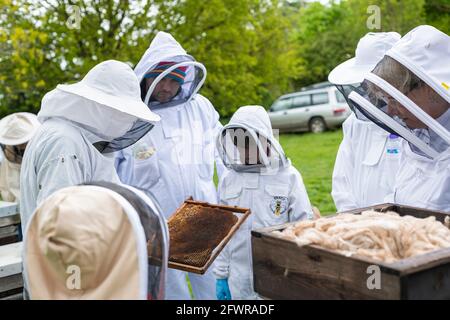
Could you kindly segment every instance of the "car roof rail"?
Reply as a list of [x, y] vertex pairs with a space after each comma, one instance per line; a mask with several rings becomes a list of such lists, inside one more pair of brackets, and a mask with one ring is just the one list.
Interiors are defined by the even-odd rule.
[[334, 86], [331, 82], [327, 81], [323, 82], [322, 82], [314, 84], [304, 87], [300, 89], [300, 92], [316, 89], [320, 89]]
[[298, 91], [282, 95], [276, 100], [281, 99], [283, 99], [292, 97], [305, 92], [314, 90], [323, 89], [331, 87], [335, 87], [334, 86], [331, 82], [325, 81], [327, 82], [323, 82], [310, 85], [302, 88]]

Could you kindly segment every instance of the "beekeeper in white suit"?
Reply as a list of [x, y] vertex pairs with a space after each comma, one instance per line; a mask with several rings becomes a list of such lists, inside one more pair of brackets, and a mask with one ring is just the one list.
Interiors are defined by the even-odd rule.
[[[76, 299], [164, 299], [164, 281], [167, 267], [168, 237], [166, 222], [153, 207], [152, 201], [140, 192], [131, 188], [110, 183], [101, 183], [92, 185], [72, 186], [59, 190], [43, 201], [32, 216], [25, 235], [24, 246], [25, 275], [29, 286], [29, 291], [31, 299]], [[161, 259], [149, 262], [149, 256]]]
[[6, 116], [0, 120], [0, 144], [2, 149], [3, 157], [0, 167], [0, 185], [1, 199], [4, 201], [15, 202], [20, 203], [20, 171], [23, 155], [28, 142], [34, 135], [40, 126], [39, 122], [35, 114], [24, 112], [20, 112]]
[[[332, 188], [332, 196], [338, 212], [355, 209], [392, 201], [395, 179], [401, 162], [401, 138], [381, 128], [369, 120], [357, 110], [355, 110], [343, 124], [343, 139], [339, 148], [333, 173]], [[358, 87], [363, 80], [366, 73], [372, 70], [390, 48], [402, 37], [394, 31], [384, 33], [369, 33], [359, 40], [355, 53], [355, 57], [348, 60], [338, 66], [330, 73], [328, 78], [348, 100], [348, 95], [354, 87]]]
[[260, 106], [246, 106], [238, 109], [229, 122], [217, 137], [217, 147], [228, 170], [219, 184], [220, 203], [227, 205], [250, 208], [252, 213], [239, 229], [218, 257], [214, 271], [217, 280], [216, 287], [217, 298], [223, 300], [259, 299], [253, 287], [253, 276], [251, 240], [251, 230], [285, 223], [300, 220], [313, 218], [312, 208], [301, 175], [291, 164], [278, 141], [274, 137], [269, 117], [265, 109]]
[[372, 72], [366, 74], [362, 87], [365, 93], [358, 91], [350, 93], [349, 98], [358, 110], [366, 113], [371, 120], [405, 139], [404, 148], [404, 160], [400, 168], [394, 188], [394, 203], [450, 212], [450, 68], [450, 37], [432, 26], [419, 26], [408, 33], [388, 51]]
[[25, 230], [29, 217], [40, 203], [58, 189], [91, 181], [101, 181], [120, 182], [115, 170], [113, 158], [106, 155], [133, 144], [152, 128], [152, 122], [160, 120], [158, 116], [151, 112], [141, 100], [138, 80], [132, 69], [126, 63], [110, 60], [100, 63], [92, 68], [80, 82], [68, 85], [59, 85], [44, 96], [38, 118], [42, 125], [28, 145], [23, 159], [21, 175], [21, 209], [22, 229]]
[[[159, 32], [154, 39], [136, 67], [135, 71], [141, 85], [142, 99], [151, 110], [160, 116], [161, 120], [149, 134], [136, 144], [120, 153], [116, 160], [118, 173], [123, 182], [145, 191], [158, 201], [163, 212], [167, 218], [190, 196], [197, 200], [217, 203], [217, 193], [213, 180], [215, 157], [220, 177], [223, 166], [215, 155], [214, 138], [221, 128], [218, 114], [210, 102], [198, 92], [205, 80], [206, 74], [205, 67], [188, 54], [169, 33]], [[190, 299], [190, 295], [185, 272], [168, 269], [167, 299]], [[209, 271], [204, 275], [188, 274], [195, 299], [215, 299], [214, 276]]]

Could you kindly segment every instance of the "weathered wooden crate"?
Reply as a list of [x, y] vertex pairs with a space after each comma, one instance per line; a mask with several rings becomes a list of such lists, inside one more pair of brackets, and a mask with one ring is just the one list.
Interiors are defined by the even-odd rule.
[[22, 249], [22, 242], [16, 243], [0, 246], [0, 299], [21, 299], [22, 297], [23, 286], [22, 273], [22, 259], [21, 255]]
[[[406, 259], [393, 263], [382, 263], [361, 257], [348, 257], [332, 251], [312, 245], [300, 247], [292, 241], [281, 239], [271, 234], [272, 230], [284, 230], [289, 224], [252, 231], [253, 266], [255, 291], [264, 298], [275, 299], [433, 299], [450, 299], [450, 248], [439, 250], [426, 254]], [[372, 207], [355, 210], [347, 212], [357, 214], [367, 210], [374, 210], [382, 212], [393, 211], [403, 215], [409, 215], [424, 218], [432, 215], [442, 222], [450, 213], [431, 211], [411, 207], [388, 204], [383, 204]], [[369, 289], [368, 280], [373, 274], [373, 265], [380, 271], [380, 287]]]
[[15, 203], [0, 201], [0, 245], [3, 245], [13, 243], [19, 241], [20, 216], [18, 210], [18, 205]]

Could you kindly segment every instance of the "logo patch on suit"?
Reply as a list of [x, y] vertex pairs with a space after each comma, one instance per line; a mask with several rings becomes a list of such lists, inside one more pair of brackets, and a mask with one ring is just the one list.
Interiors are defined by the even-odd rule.
[[270, 204], [270, 208], [273, 214], [274, 214], [277, 216], [279, 216], [286, 212], [286, 211], [288, 208], [288, 198], [283, 196], [274, 196]]
[[155, 154], [156, 150], [154, 147], [149, 147], [146, 143], [142, 143], [138, 145], [133, 147], [132, 150], [133, 155], [134, 159], [139, 160], [144, 160], [148, 159]]

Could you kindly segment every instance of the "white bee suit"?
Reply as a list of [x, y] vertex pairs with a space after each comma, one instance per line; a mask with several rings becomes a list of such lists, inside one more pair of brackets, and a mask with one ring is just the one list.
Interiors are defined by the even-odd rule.
[[[402, 153], [402, 139], [389, 133], [368, 120], [357, 109], [353, 112], [343, 124], [343, 139], [339, 148], [333, 173], [332, 190], [332, 196], [338, 212], [360, 208], [382, 203], [393, 201], [394, 183], [400, 165]], [[364, 79], [364, 75], [372, 70], [390, 48], [401, 39], [401, 35], [395, 32], [370, 32], [359, 40], [354, 57], [335, 67], [329, 75], [329, 81], [335, 85], [348, 101], [348, 95], [355, 84], [361, 83]]]
[[388, 142], [392, 140], [388, 132], [380, 128], [376, 124], [369, 122], [360, 120], [353, 114], [343, 123], [343, 131], [344, 137], [339, 148], [333, 173], [332, 194], [338, 212], [360, 208], [393, 201], [393, 196], [395, 180], [399, 169], [402, 154], [401, 139], [396, 137], [398, 145], [395, 151], [389, 148]]
[[[215, 155], [214, 138], [222, 126], [219, 121], [219, 115], [209, 100], [197, 93], [205, 79], [206, 71], [203, 66], [192, 58], [169, 33], [159, 32], [134, 70], [141, 83], [146, 73], [163, 61], [175, 62], [182, 66], [187, 66], [186, 77], [180, 91], [170, 102], [162, 104], [156, 101], [148, 102], [149, 92], [145, 94], [150, 109], [162, 119], [141, 141], [119, 153], [116, 159], [116, 168], [122, 182], [133, 186], [151, 195], [158, 203], [164, 215], [168, 218], [191, 195], [195, 200], [217, 203], [217, 193], [213, 180], [215, 157], [219, 176], [223, 166]], [[190, 295], [185, 272], [169, 269], [167, 278], [166, 295], [167, 299], [190, 299]], [[204, 275], [188, 274], [195, 299], [215, 299], [215, 284], [212, 272], [208, 272]], [[153, 83], [151, 90], [162, 77], [157, 77]]]
[[[432, 26], [418, 26], [407, 34], [388, 51], [383, 59], [372, 72], [366, 74], [364, 84], [369, 94], [365, 95], [354, 91], [348, 96], [357, 109], [368, 114], [373, 122], [405, 139], [404, 148], [404, 157], [394, 187], [394, 203], [450, 212], [450, 69], [441, 66], [450, 64], [450, 37]], [[416, 83], [413, 88], [398, 88], [398, 83], [404, 83], [406, 71]], [[389, 64], [392, 60], [402, 72], [389, 73]]]
[[19, 112], [8, 115], [0, 120], [0, 144], [4, 150], [0, 151], [0, 191], [2, 200], [10, 202], [20, 202], [20, 173], [22, 156], [19, 154], [9, 158], [3, 152], [9, 153], [19, 146], [28, 143], [40, 126], [39, 122], [35, 114], [24, 112]]
[[[142, 119], [142, 122], [157, 121], [158, 117], [152, 113], [141, 101], [139, 95], [139, 85], [131, 67], [121, 62], [110, 60], [96, 65], [80, 82], [69, 85], [59, 85], [44, 96], [38, 118], [42, 125], [28, 144], [22, 163], [21, 176], [21, 208], [22, 230], [25, 231], [28, 220], [38, 205], [55, 191], [65, 187], [93, 181], [120, 182], [114, 167], [114, 157], [103, 155], [94, 144], [104, 141], [102, 149], [118, 139], [124, 142], [128, 132]], [[128, 145], [135, 142], [136, 136], [125, 141]]]
[[239, 165], [228, 158], [223, 134], [219, 135], [217, 140], [218, 150], [222, 150], [224, 162], [230, 170], [225, 174], [219, 186], [220, 202], [226, 205], [250, 208], [252, 213], [239, 229], [218, 257], [214, 271], [215, 275], [218, 279], [227, 279], [231, 293], [231, 298], [235, 300], [244, 299], [257, 299], [253, 284], [251, 237], [251, 230], [306, 219], [312, 219], [312, 208], [301, 175], [290, 163], [272, 132], [270, 121], [266, 111], [261, 106], [246, 106], [239, 109], [232, 118], [229, 124], [224, 127], [223, 131], [242, 128], [253, 136], [257, 134], [267, 138], [271, 146], [271, 154], [270, 165], [258, 168], [254, 166], [249, 169], [244, 165]]

